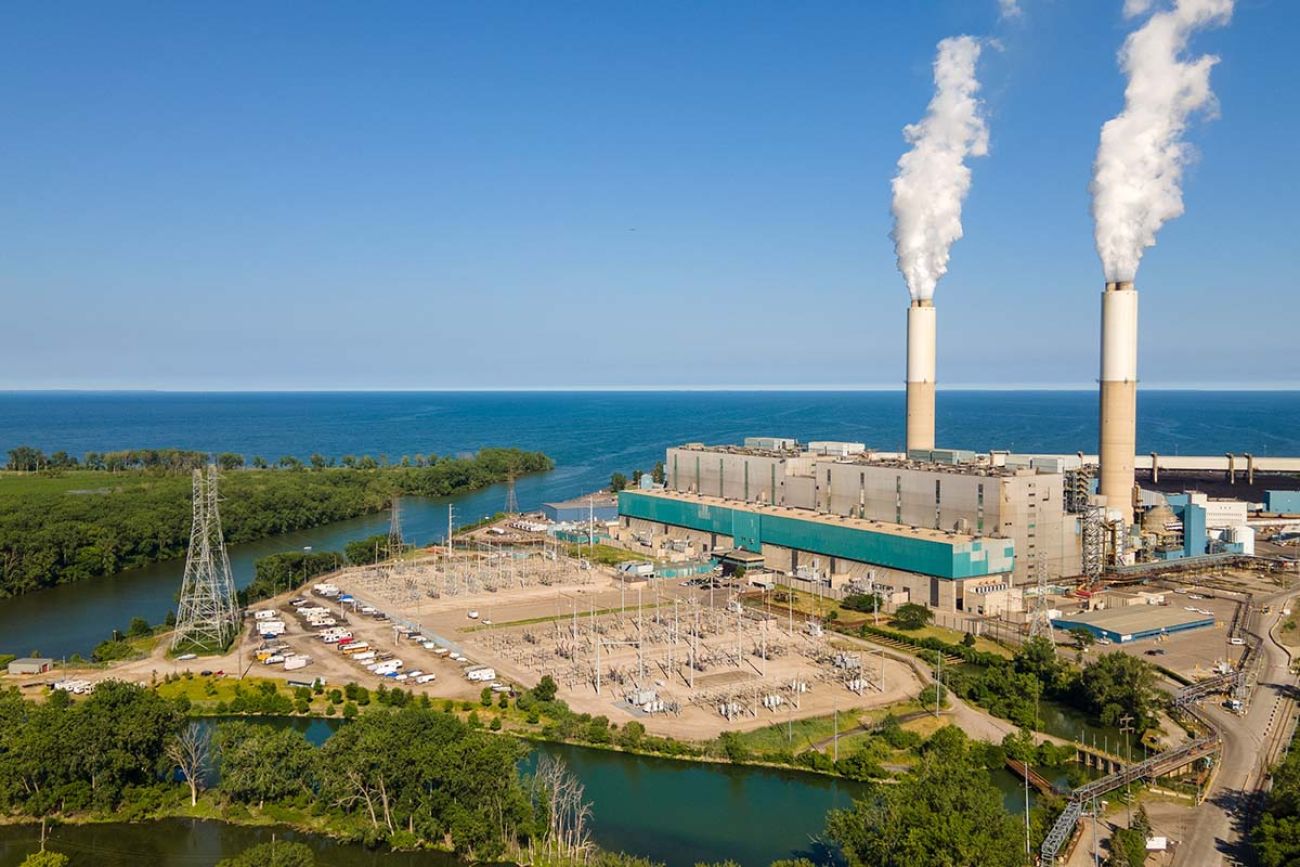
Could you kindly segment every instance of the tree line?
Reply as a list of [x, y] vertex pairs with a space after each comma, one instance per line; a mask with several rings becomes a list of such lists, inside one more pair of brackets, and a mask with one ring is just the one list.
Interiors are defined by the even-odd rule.
[[[921, 650], [918, 655], [933, 665], [939, 654], [957, 655], [971, 666], [944, 672], [944, 683], [959, 696], [1022, 727], [1037, 728], [1040, 700], [1049, 699], [1078, 708], [1107, 726], [1119, 726], [1126, 716], [1139, 733], [1158, 725], [1158, 714], [1166, 701], [1157, 686], [1157, 671], [1149, 662], [1117, 650], [1104, 654], [1079, 666], [1058, 655], [1051, 641], [1044, 637], [1031, 638], [1009, 659], [994, 653], [974, 649], [974, 642], [956, 644], [933, 637], [915, 637], [906, 630], [922, 624], [907, 619], [890, 621], [900, 628], [887, 629], [867, 624], [837, 627], [866, 637], [878, 635], [904, 642]], [[1085, 643], [1076, 636], [1080, 662]], [[911, 607], [929, 612], [919, 606], [900, 606], [899, 612]], [[871, 603], [862, 602], [864, 610]]]
[[1264, 797], [1264, 803], [1256, 824], [1250, 834], [1250, 841], [1258, 862], [1263, 867], [1286, 867], [1300, 863], [1300, 751], [1294, 738], [1290, 748], [1279, 765], [1272, 769], [1270, 789]]
[[538, 807], [545, 795], [535, 786], [527, 786], [517, 767], [526, 749], [517, 741], [474, 729], [456, 716], [413, 703], [399, 710], [366, 714], [339, 729], [318, 748], [294, 729], [237, 721], [217, 725], [188, 719], [185, 699], [165, 699], [149, 688], [106, 680], [86, 700], [74, 701], [56, 690], [45, 703], [27, 701], [13, 688], [0, 693], [0, 810], [13, 817], [108, 815], [127, 820], [163, 815], [182, 798], [193, 805], [220, 768], [213, 797], [229, 816], [269, 807], [325, 818], [331, 834], [351, 841], [407, 847], [444, 845], [475, 859], [496, 859], [546, 835]]
[[[189, 463], [197, 454], [174, 450], [140, 450], [141, 460], [156, 461], [109, 476], [68, 470], [0, 481], [0, 597], [109, 574], [185, 555], [191, 516], [189, 469], [202, 463]], [[227, 472], [222, 479], [222, 523], [227, 542], [239, 543], [381, 511], [398, 495], [441, 497], [467, 493], [519, 475], [551, 469], [553, 462], [543, 453], [491, 447], [471, 457], [439, 457], [422, 465], [263, 472], [249, 471]], [[70, 485], [85, 483], [81, 490]]]
[[[235, 821], [253, 817], [253, 811], [319, 827], [340, 840], [401, 848], [445, 847], [468, 859], [649, 867], [648, 860], [595, 852], [590, 835], [591, 810], [580, 781], [556, 759], [539, 759], [532, 773], [524, 772], [525, 743], [485, 731], [472, 714], [469, 720], [397, 690], [406, 700], [355, 717], [316, 747], [297, 729], [242, 720], [217, 723], [191, 718], [186, 698], [167, 699], [148, 687], [106, 680], [84, 701], [56, 691], [44, 702], [27, 701], [15, 687], [0, 692], [0, 813], [13, 818], [62, 818], [108, 816], [130, 821], [176, 814], [204, 799], [210, 810]], [[890, 783], [872, 783], [851, 807], [827, 815], [827, 835], [852, 867], [943, 864], [1023, 865], [1025, 829], [1007, 810], [987, 771], [1003, 764], [1005, 748], [972, 740], [950, 725], [925, 738], [894, 728], [890, 737], [905, 737], [914, 757], [909, 770]], [[1031, 815], [1030, 842], [1034, 849], [1061, 804], [1045, 797]], [[543, 687], [524, 693], [539, 704], [553, 699]]]
[[[214, 453], [171, 448], [118, 450], [104, 452], [88, 451], [81, 459], [62, 450], [47, 454], [41, 449], [29, 446], [19, 446], [7, 451], [6, 470], [25, 473], [79, 469], [113, 472], [148, 470], [167, 472], [187, 472], [215, 462], [222, 470], [250, 469], [327, 469], [339, 467], [348, 469], [415, 468], [433, 467], [442, 462], [456, 459], [432, 454], [403, 455], [392, 461], [388, 455], [347, 455], [337, 458], [314, 453], [306, 460], [294, 455], [284, 455], [273, 461], [257, 454], [250, 458], [235, 452]], [[548, 460], [539, 460], [543, 455], [496, 448], [482, 451], [499, 453], [501, 469], [519, 474], [541, 471], [552, 467]]]

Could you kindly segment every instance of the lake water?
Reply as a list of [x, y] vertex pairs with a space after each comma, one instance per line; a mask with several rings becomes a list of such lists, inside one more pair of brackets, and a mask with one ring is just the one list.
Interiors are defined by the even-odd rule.
[[[165, 447], [239, 452], [249, 456], [379, 454], [459, 454], [494, 445], [543, 450], [557, 461], [554, 471], [518, 480], [517, 493], [521, 508], [580, 494], [607, 485], [611, 472], [651, 467], [667, 446], [689, 441], [732, 442], [756, 434], [864, 441], [875, 448], [898, 449], [904, 436], [902, 392], [385, 393], [34, 393], [0, 392], [0, 452], [21, 444], [78, 454], [124, 448]], [[0, 602], [0, 653], [87, 654], [99, 641], [137, 615], [159, 622], [173, 608], [183, 564], [175, 561], [81, 584], [60, 587]], [[1171, 454], [1249, 452], [1259, 455], [1300, 454], [1300, 392], [1142, 392], [1139, 415], [1139, 450]], [[944, 446], [1069, 452], [1096, 447], [1095, 392], [994, 392], [941, 392], [938, 403], [938, 436]], [[326, 551], [387, 528], [387, 515], [379, 514], [230, 548], [237, 585], [249, 583], [257, 556], [309, 546]], [[410, 498], [403, 505], [407, 537], [420, 543], [442, 538], [446, 524], [446, 502]], [[461, 521], [470, 521], [504, 507], [503, 485], [454, 500]]]

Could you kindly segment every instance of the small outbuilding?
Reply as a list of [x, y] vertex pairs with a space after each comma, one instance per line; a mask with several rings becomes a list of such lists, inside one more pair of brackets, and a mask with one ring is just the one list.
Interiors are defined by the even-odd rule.
[[8, 674], [13, 675], [24, 675], [43, 674], [49, 672], [53, 667], [53, 660], [49, 658], [39, 658], [25, 657], [13, 660], [8, 665]]
[[1156, 638], [1191, 629], [1213, 627], [1216, 619], [1212, 614], [1186, 610], [1168, 606], [1132, 605], [1054, 617], [1050, 620], [1056, 628], [1068, 631], [1081, 628], [1089, 632], [1098, 639], [1105, 639], [1117, 644], [1138, 640]]

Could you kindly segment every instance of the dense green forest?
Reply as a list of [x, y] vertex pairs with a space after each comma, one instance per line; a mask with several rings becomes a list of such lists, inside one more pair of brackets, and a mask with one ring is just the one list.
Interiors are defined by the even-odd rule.
[[1300, 752], [1297, 748], [1300, 736], [1293, 740], [1285, 758], [1272, 772], [1272, 787], [1267, 793], [1263, 810], [1251, 835], [1251, 842], [1259, 863], [1265, 867], [1286, 867], [1300, 863]]
[[[50, 456], [26, 447], [9, 451], [9, 472], [0, 473], [0, 597], [100, 576], [185, 555], [191, 515], [189, 471], [206, 460], [201, 454], [170, 449], [111, 453], [112, 461], [91, 452], [82, 464], [66, 456]], [[346, 457], [342, 467], [317, 456], [309, 464], [281, 458], [280, 469], [242, 469], [242, 456], [218, 456], [229, 469], [222, 476], [222, 520], [226, 541], [237, 544], [386, 509], [394, 495], [449, 496], [476, 490], [518, 475], [549, 470], [554, 464], [542, 453], [492, 447], [469, 457], [405, 457], [398, 463]]]

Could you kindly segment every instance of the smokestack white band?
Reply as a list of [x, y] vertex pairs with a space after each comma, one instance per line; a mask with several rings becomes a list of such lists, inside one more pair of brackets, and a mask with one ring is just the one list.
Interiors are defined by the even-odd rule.
[[1099, 490], [1109, 508], [1120, 511], [1128, 522], [1133, 519], [1133, 495], [1135, 480], [1137, 365], [1137, 293], [1130, 281], [1107, 283], [1102, 299], [1102, 317], [1099, 448], [1100, 473]]
[[931, 450], [935, 445], [936, 314], [932, 302], [928, 300], [916, 300], [908, 309], [906, 444], [908, 450]]
[[1138, 295], [1131, 282], [1107, 283], [1102, 299], [1101, 368], [1100, 379], [1105, 382], [1137, 382], [1137, 349]]
[[914, 301], [908, 310], [907, 321], [907, 371], [906, 382], [911, 383], [934, 383], [936, 379], [936, 311], [931, 301]]

